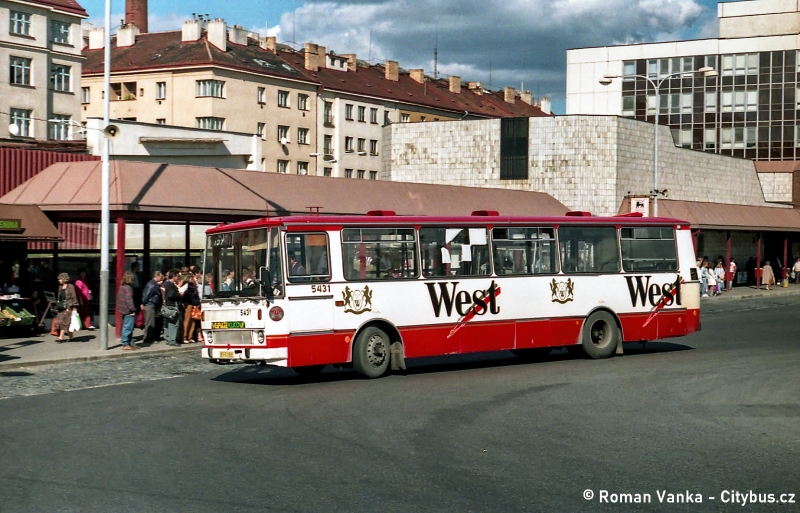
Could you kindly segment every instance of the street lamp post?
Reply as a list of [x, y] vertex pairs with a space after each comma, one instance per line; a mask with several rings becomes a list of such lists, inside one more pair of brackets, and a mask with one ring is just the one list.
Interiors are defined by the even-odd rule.
[[[100, 350], [108, 350], [109, 262], [110, 197], [109, 199], [110, 173], [110, 166], [109, 162], [110, 156], [109, 139], [104, 136], [103, 140], [101, 174], [101, 255], [100, 278]], [[110, 41], [111, 17], [111, 0], [105, 0], [104, 61], [104, 129], [109, 126], [110, 110], [110, 60], [111, 56]]]
[[[658, 146], [658, 135], [660, 104], [660, 89], [664, 82], [671, 78], [678, 76], [689, 75], [697, 73], [703, 73], [705, 77], [714, 77], [719, 74], [713, 67], [703, 67], [696, 70], [678, 72], [667, 75], [657, 82], [646, 75], [625, 75], [625, 77], [641, 78], [646, 80], [653, 87], [655, 94], [655, 111], [654, 134], [654, 187], [650, 194], [653, 200], [653, 217], [658, 217], [658, 196], [667, 192], [658, 189], [658, 171], [659, 173], [658, 158], [659, 153]], [[599, 80], [600, 85], [609, 86], [615, 78], [620, 78], [620, 75], [606, 74], [603, 78]]]

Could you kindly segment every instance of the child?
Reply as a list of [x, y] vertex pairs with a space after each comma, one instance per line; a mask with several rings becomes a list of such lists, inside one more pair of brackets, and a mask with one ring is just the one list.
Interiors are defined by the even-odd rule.
[[714, 270], [714, 274], [717, 284], [716, 291], [715, 295], [721, 295], [723, 290], [724, 290], [725, 274], [724, 266], [722, 261], [718, 261], [716, 268]]

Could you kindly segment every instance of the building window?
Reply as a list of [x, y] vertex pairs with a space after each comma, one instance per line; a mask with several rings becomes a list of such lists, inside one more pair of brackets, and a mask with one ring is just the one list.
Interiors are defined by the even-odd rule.
[[357, 173], [357, 178], [360, 179], [364, 179], [365, 177], [365, 170], [358, 170]]
[[278, 106], [280, 107], [289, 108], [289, 91], [282, 90], [278, 90]]
[[357, 149], [358, 153], [363, 154], [367, 153], [366, 152], [365, 148], [366, 146], [366, 140], [363, 138], [359, 138], [357, 142]]
[[370, 171], [369, 174], [369, 179], [372, 180], [377, 180], [377, 171]]
[[59, 44], [70, 44], [70, 24], [61, 21], [51, 20], [51, 38], [52, 42]]
[[391, 123], [390, 116], [390, 112], [388, 111], [384, 111], [384, 125], [388, 125]]
[[25, 137], [30, 137], [31, 129], [31, 120], [32, 110], [14, 109], [13, 107], [10, 111], [10, 125], [16, 125], [18, 129], [18, 136]]
[[260, 104], [264, 104], [266, 103], [265, 98], [265, 91], [266, 91], [264, 87], [258, 87], [257, 94], [257, 102]]
[[53, 140], [67, 140], [68, 138], [70, 115], [53, 114], [49, 122], [49, 130], [48, 139]]
[[225, 82], [216, 80], [197, 80], [197, 97], [209, 97], [224, 98], [224, 88]]
[[18, 85], [31, 85], [31, 59], [11, 56], [10, 59], [10, 83]]
[[262, 137], [264, 136], [265, 124], [266, 123], [257, 123], [257, 135]]
[[324, 114], [324, 126], [329, 127], [334, 127], [334, 119], [332, 111], [332, 103], [325, 101], [323, 110]]
[[366, 109], [367, 108], [363, 106], [359, 106], [358, 109], [358, 121], [361, 122], [365, 122]]
[[156, 124], [161, 125], [166, 125], [166, 119], [164, 118], [159, 118], [157, 119], [156, 120]]
[[622, 116], [635, 116], [635, 96], [622, 96]]
[[528, 118], [503, 118], [501, 121], [501, 154], [500, 179], [528, 179]]
[[81, 92], [81, 103], [86, 104], [90, 103], [90, 87], [82, 87]]
[[353, 176], [353, 169], [345, 169], [345, 178], [352, 178]]
[[345, 119], [348, 120], [353, 120], [353, 105], [349, 104], [345, 104]]
[[647, 97], [647, 115], [655, 115], [656, 111], [656, 96], [654, 95], [650, 95], [648, 96]]
[[70, 91], [70, 76], [71, 68], [69, 66], [55, 64], [51, 66], [50, 82], [52, 90], [66, 92]]
[[214, 117], [197, 117], [196, 120], [196, 127], [201, 129], [214, 130], [218, 131], [223, 130], [224, 126], [224, 118]]
[[298, 162], [297, 165], [297, 174], [300, 175], [307, 175], [308, 173], [308, 162]]
[[759, 60], [758, 53], [753, 53], [749, 54], [742, 54], [722, 55], [722, 70], [721, 74], [724, 76], [730, 76], [735, 75], [740, 76], [745, 75], [758, 74]]
[[283, 144], [290, 142], [289, 135], [289, 127], [285, 126], [279, 125], [277, 131], [277, 140]]
[[705, 92], [705, 112], [710, 113], [715, 113], [717, 109], [717, 96], [716, 92]]
[[376, 140], [370, 140], [370, 154], [373, 155], [378, 155], [378, 141]]
[[378, 109], [376, 108], [371, 108], [370, 111], [370, 123], [375, 124], [379, 123], [378, 122]]
[[353, 146], [353, 137], [345, 137], [345, 152], [351, 153], [354, 151]]
[[323, 171], [323, 176], [330, 177], [332, 176], [332, 168], [330, 167], [325, 167]]
[[288, 173], [289, 163], [289, 161], [285, 160], [278, 160], [277, 163], [277, 172], [280, 173]]
[[297, 140], [298, 144], [302, 144], [306, 145], [309, 144], [309, 139], [308, 137], [309, 133], [309, 129], [307, 128], [298, 128], [298, 135]]
[[10, 11], [10, 34], [30, 36], [31, 14], [17, 11]]
[[309, 101], [309, 96], [305, 94], [298, 94], [298, 109], [303, 111], [307, 111], [309, 110], [308, 99]]
[[704, 149], [708, 151], [712, 151], [716, 150], [716, 128], [706, 128], [704, 131]]
[[401, 114], [401, 119], [399, 120], [403, 123], [406, 123], [410, 121], [410, 115], [408, 114]]
[[156, 99], [158, 100], [162, 100], [166, 99], [166, 82], [157, 82], [156, 85]]
[[757, 145], [757, 132], [756, 127], [745, 127], [745, 148], [755, 148]]
[[693, 112], [693, 108], [692, 93], [687, 91], [686, 93], [682, 93], [681, 98], [681, 112], [684, 114], [690, 114]]
[[634, 80], [636, 72], [636, 61], [623, 61], [623, 80], [628, 81]]
[[324, 135], [324, 137], [323, 150], [324, 154], [329, 155], [333, 153], [332, 144], [332, 140], [334, 138], [330, 135]]
[[419, 121], [422, 122], [426, 121], [426, 116], [420, 116], [420, 117]]

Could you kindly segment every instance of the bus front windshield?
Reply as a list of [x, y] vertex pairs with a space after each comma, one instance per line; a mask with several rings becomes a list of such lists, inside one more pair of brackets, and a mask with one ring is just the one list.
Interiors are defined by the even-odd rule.
[[268, 281], [268, 264], [269, 244], [268, 229], [249, 230], [209, 235], [207, 239], [203, 294], [203, 298], [246, 297], [259, 297], [267, 294], [267, 287], [262, 285], [262, 281]]

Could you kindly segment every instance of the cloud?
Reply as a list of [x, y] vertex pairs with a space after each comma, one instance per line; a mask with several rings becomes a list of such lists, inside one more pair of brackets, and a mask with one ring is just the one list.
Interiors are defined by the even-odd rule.
[[682, 39], [687, 32], [708, 33], [708, 29], [698, 29], [696, 25], [702, 22], [706, 26], [714, 13], [697, 0], [461, 0], [352, 0], [326, 1], [308, 0], [293, 13], [285, 13], [280, 20], [281, 40], [313, 41], [339, 53], [357, 53], [360, 59], [380, 62], [386, 59], [397, 60], [404, 69], [424, 68], [428, 74], [433, 74], [434, 50], [438, 42], [438, 71], [442, 74], [458, 74], [465, 80], [482, 82], [495, 88], [510, 85], [518, 88], [522, 82], [537, 95], [550, 95], [556, 105], [563, 102], [565, 87], [566, 49], [574, 48]]

